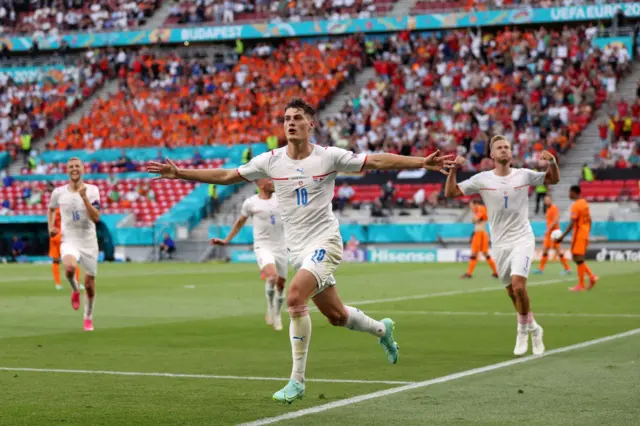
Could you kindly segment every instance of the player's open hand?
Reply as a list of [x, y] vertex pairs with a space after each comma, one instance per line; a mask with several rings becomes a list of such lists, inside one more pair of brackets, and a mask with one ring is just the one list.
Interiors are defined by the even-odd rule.
[[57, 236], [59, 234], [59, 230], [56, 228], [54, 227], [49, 230], [49, 233], [52, 238], [53, 237]]
[[555, 161], [555, 157], [549, 152], [545, 150], [541, 152], [541, 159], [546, 161], [553, 162]]
[[217, 238], [211, 238], [210, 243], [212, 245], [218, 245], [223, 246], [227, 245], [227, 244], [226, 240]]
[[167, 158], [165, 163], [160, 163], [153, 161], [148, 164], [147, 169], [149, 173], [159, 174], [160, 176], [155, 177], [154, 179], [174, 179], [178, 178], [179, 168], [171, 160]]
[[466, 160], [465, 158], [461, 156], [457, 156], [455, 159], [451, 160], [445, 160], [445, 166], [450, 169], [456, 169], [460, 168], [465, 164]]
[[561, 237], [554, 240], [554, 241], [559, 244], [562, 243], [562, 242], [564, 238], [565, 237]]
[[424, 160], [424, 168], [428, 170], [438, 171], [446, 175], [448, 175], [447, 167], [446, 162], [450, 159], [451, 155], [447, 155], [441, 156], [439, 150], [437, 150], [428, 156]]

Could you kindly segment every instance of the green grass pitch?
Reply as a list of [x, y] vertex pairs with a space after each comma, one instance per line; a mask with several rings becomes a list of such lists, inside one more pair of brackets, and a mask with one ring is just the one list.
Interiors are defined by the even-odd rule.
[[[510, 301], [485, 264], [479, 264], [473, 280], [459, 280], [466, 264], [344, 264], [336, 274], [341, 298], [376, 318], [391, 317], [396, 323], [396, 339], [401, 346], [399, 364], [390, 366], [375, 337], [331, 326], [314, 311], [305, 398], [290, 405], [276, 404], [270, 396], [286, 383], [291, 368], [287, 313], [283, 332], [275, 332], [264, 324], [264, 288], [254, 265], [178, 264], [100, 265], [93, 334], [82, 331], [82, 313], [71, 310], [68, 289], [56, 293], [48, 266], [16, 265], [0, 267], [0, 425], [232, 425], [280, 416], [343, 400], [511, 360], [517, 322]], [[281, 424], [330, 425], [397, 425], [454, 424], [511, 425], [521, 423], [547, 425], [632, 425], [640, 420], [640, 333], [457, 379], [370, 399], [282, 420]], [[566, 290], [577, 278], [561, 276], [559, 264], [550, 263], [545, 274], [530, 276], [530, 294], [537, 321], [544, 327], [548, 351], [640, 328], [640, 264], [591, 262], [591, 269], [602, 278], [593, 292], [574, 294]]]

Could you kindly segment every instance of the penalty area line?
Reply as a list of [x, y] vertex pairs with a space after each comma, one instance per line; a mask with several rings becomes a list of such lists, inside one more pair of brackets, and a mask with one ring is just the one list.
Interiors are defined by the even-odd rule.
[[503, 362], [460, 372], [441, 377], [384, 390], [357, 396], [313, 407], [295, 411], [278, 416], [265, 418], [250, 422], [241, 424], [240, 426], [261, 426], [302, 417], [307, 415], [319, 413], [338, 408], [403, 392], [426, 387], [488, 372], [524, 363], [554, 355], [568, 352], [635, 335], [640, 334], [640, 328], [636, 328], [628, 331], [555, 349], [548, 351], [541, 355], [532, 355]]
[[[249, 376], [217, 375], [197, 374], [166, 373], [154, 372], [133, 372], [113, 371], [91, 370], [65, 369], [51, 369], [37, 368], [15, 367], [0, 367], [0, 371], [38, 372], [43, 373], [59, 373], [78, 374], [101, 375], [128, 376], [160, 377], [177, 378], [185, 378], [206, 379], [229, 380], [269, 381], [277, 381], [288, 382], [291, 378], [271, 377]], [[416, 382], [405, 381], [367, 380], [347, 379], [307, 379], [308, 382], [367, 384], [402, 385], [412, 384]]]

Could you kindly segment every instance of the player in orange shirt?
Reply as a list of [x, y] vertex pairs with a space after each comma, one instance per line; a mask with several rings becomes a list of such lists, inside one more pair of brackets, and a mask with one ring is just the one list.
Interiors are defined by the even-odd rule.
[[472, 211], [474, 215], [472, 221], [474, 224], [474, 231], [471, 243], [471, 255], [467, 272], [460, 277], [463, 278], [472, 278], [472, 274], [477, 262], [477, 257], [478, 253], [483, 253], [487, 261], [493, 272], [493, 277], [498, 278], [496, 266], [494, 261], [489, 254], [489, 236], [486, 230], [486, 223], [488, 220], [487, 210], [485, 206], [481, 204], [479, 200], [471, 200], [470, 205]]
[[573, 259], [577, 265], [578, 277], [578, 284], [568, 289], [571, 291], [585, 291], [584, 280], [585, 271], [588, 274], [590, 282], [588, 290], [591, 290], [595, 285], [598, 279], [592, 272], [585, 262], [585, 256], [589, 241], [589, 237], [591, 225], [591, 220], [589, 206], [586, 200], [580, 197], [581, 191], [579, 186], [571, 186], [569, 193], [570, 199], [575, 200], [571, 208], [571, 222], [563, 234], [556, 242], [561, 243], [563, 239], [568, 233], [573, 232], [571, 248]]
[[[56, 290], [61, 291], [62, 287], [60, 279], [60, 262], [61, 256], [60, 251], [62, 239], [62, 233], [58, 232], [55, 236], [50, 236], [49, 249], [49, 256], [52, 260], [52, 272]], [[55, 229], [60, 231], [61, 227], [61, 220], [60, 209], [58, 208], [55, 215], [54, 224]], [[76, 279], [79, 281], [80, 272], [78, 267], [76, 270]]]
[[546, 215], [547, 223], [547, 228], [544, 241], [542, 258], [540, 264], [539, 269], [533, 272], [539, 274], [543, 273], [546, 264], [548, 260], [548, 252], [552, 247], [558, 256], [564, 268], [563, 274], [570, 274], [570, 269], [567, 261], [564, 257], [559, 243], [551, 240], [551, 233], [555, 230], [560, 228], [559, 224], [560, 216], [558, 207], [553, 203], [550, 195], [546, 195], [544, 198], [544, 202], [547, 209]]

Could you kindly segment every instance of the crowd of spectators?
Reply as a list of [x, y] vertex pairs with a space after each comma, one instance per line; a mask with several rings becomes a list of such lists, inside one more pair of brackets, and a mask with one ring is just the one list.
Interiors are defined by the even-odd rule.
[[175, 54], [154, 54], [144, 51], [135, 55], [128, 55], [118, 68], [122, 89], [110, 98], [97, 100], [91, 111], [76, 124], [71, 124], [50, 141], [49, 149], [93, 149], [121, 147], [163, 146], [169, 148], [180, 146], [262, 142], [272, 135], [284, 136], [281, 123], [282, 108], [290, 98], [303, 97], [317, 107], [322, 105], [344, 82], [353, 77], [362, 65], [361, 43], [356, 37], [320, 42], [312, 44], [289, 39], [278, 47], [259, 45], [239, 59], [238, 63], [230, 69], [220, 68], [210, 59], [185, 59]]
[[610, 106], [610, 111], [606, 120], [602, 120], [598, 126], [601, 148], [595, 162], [595, 167], [600, 169], [611, 168], [623, 169], [640, 167], [640, 82], [639, 80], [636, 92], [635, 98], [628, 99], [623, 96]]
[[324, 19], [333, 20], [355, 18], [369, 18], [374, 16], [388, 14], [397, 0], [253, 0], [198, 0], [175, 3], [171, 8], [170, 15], [166, 25], [175, 25], [208, 23], [221, 23], [267, 21], [271, 23], [288, 22], [297, 22], [308, 19]]
[[486, 170], [492, 167], [492, 161], [488, 156], [488, 142], [493, 135], [503, 134], [513, 141], [514, 163], [519, 166], [538, 167], [540, 154], [545, 149], [557, 154], [566, 152], [573, 144], [576, 137], [590, 121], [596, 108], [615, 92], [617, 79], [628, 72], [630, 60], [626, 50], [611, 46], [602, 51], [592, 46], [591, 39], [598, 32], [595, 27], [565, 28], [560, 30], [538, 29], [505, 29], [495, 34], [484, 34], [478, 30], [455, 31], [441, 37], [402, 33], [379, 40], [367, 51], [376, 71], [376, 76], [358, 93], [354, 93], [338, 115], [321, 123], [317, 136], [318, 141], [339, 146], [359, 152], [390, 152], [425, 156], [436, 150], [466, 156], [466, 170]]
[[12, 0], [0, 0], [0, 34], [26, 34], [36, 37], [55, 36], [64, 32], [79, 31], [98, 31], [121, 30], [142, 25], [160, 6], [160, 0], [92, 0], [88, 1], [80, 0], [39, 0], [27, 2], [19, 2]]
[[106, 56], [102, 55], [88, 55], [75, 66], [67, 67], [61, 70], [51, 70], [36, 77], [34, 81], [16, 82], [10, 75], [0, 73], [0, 151], [8, 152], [14, 160], [22, 153], [25, 167], [29, 165], [29, 156], [31, 152], [31, 145], [34, 140], [45, 135], [57, 124], [103, 84], [109, 72], [109, 65]]

